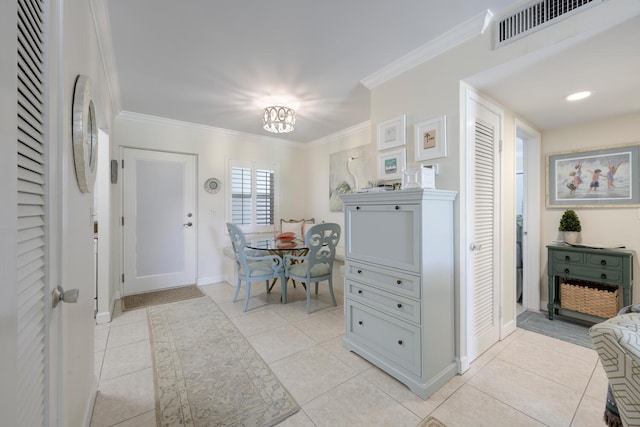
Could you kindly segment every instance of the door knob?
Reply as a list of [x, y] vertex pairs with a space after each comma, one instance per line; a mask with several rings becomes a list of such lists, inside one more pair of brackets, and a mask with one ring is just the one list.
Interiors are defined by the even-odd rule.
[[59, 284], [52, 292], [52, 307], [55, 308], [58, 304], [58, 303], [62, 301], [68, 303], [76, 303], [78, 299], [79, 293], [79, 289], [76, 288], [65, 291]]
[[184, 223], [183, 226], [190, 227], [193, 225], [192, 222], [186, 222], [188, 223]]

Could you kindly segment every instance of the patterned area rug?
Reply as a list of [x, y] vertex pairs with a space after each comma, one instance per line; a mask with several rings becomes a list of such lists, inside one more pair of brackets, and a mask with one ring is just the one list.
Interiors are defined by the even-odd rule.
[[588, 348], [593, 349], [592, 341], [589, 335], [589, 327], [593, 324], [579, 321], [568, 321], [555, 316], [553, 320], [549, 320], [546, 313], [538, 312], [526, 311], [517, 316], [517, 327], [558, 339]]
[[204, 297], [147, 308], [148, 313], [155, 378], [157, 422], [159, 426], [273, 426], [301, 409], [275, 375], [228, 318], [209, 297]]
[[121, 299], [121, 309], [124, 311], [179, 301], [203, 296], [204, 294], [197, 285], [189, 285], [176, 288], [162, 290], [126, 296]]

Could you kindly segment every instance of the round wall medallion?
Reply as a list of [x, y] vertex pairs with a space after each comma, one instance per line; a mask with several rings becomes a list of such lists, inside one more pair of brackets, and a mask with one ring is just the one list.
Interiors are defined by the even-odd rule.
[[91, 88], [88, 76], [79, 75], [76, 80], [74, 89], [72, 113], [72, 139], [74, 162], [77, 180], [81, 193], [91, 192], [94, 186], [97, 168], [98, 142], [98, 136], [96, 124], [95, 108], [91, 96]]
[[219, 180], [215, 178], [211, 178], [206, 181], [204, 186], [206, 191], [212, 194], [216, 193], [220, 190], [221, 184]]

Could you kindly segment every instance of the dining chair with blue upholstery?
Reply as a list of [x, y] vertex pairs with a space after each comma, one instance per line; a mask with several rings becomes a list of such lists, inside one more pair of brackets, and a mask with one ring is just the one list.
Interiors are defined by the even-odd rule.
[[305, 245], [308, 249], [308, 253], [304, 256], [297, 256], [290, 254], [284, 255], [285, 273], [286, 277], [306, 284], [307, 313], [310, 313], [311, 283], [315, 283], [315, 294], [318, 295], [318, 290], [319, 282], [327, 281], [333, 305], [337, 306], [334, 294], [332, 281], [333, 267], [337, 245], [340, 239], [341, 232], [340, 225], [333, 223], [322, 223], [311, 226], [307, 231], [305, 235]]
[[[269, 293], [269, 280], [279, 278], [284, 287], [286, 284], [282, 258], [277, 255], [258, 255], [246, 248], [246, 239], [242, 230], [232, 223], [226, 223], [232, 245], [237, 268], [237, 282], [233, 302], [237, 300], [241, 286], [241, 281], [245, 281], [246, 285], [246, 294], [243, 312], [247, 311], [252, 283], [261, 281], [265, 281], [266, 285], [266, 292]], [[286, 288], [282, 294], [282, 302], [286, 304]]]

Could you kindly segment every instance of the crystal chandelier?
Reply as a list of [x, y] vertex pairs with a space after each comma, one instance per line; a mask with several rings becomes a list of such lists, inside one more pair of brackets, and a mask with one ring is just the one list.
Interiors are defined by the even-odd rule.
[[295, 113], [293, 109], [283, 106], [270, 106], [265, 108], [263, 116], [263, 126], [265, 130], [275, 133], [287, 133], [293, 131], [296, 122]]

